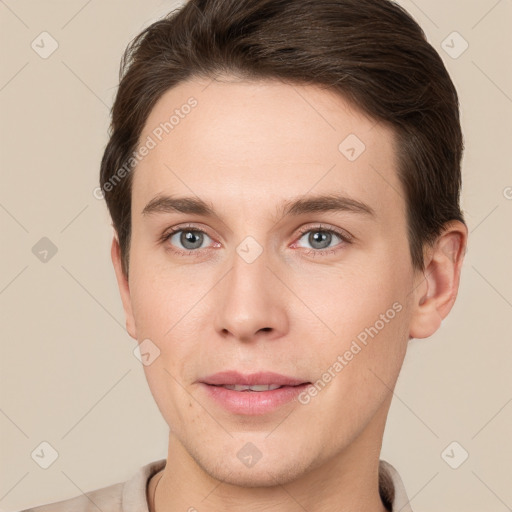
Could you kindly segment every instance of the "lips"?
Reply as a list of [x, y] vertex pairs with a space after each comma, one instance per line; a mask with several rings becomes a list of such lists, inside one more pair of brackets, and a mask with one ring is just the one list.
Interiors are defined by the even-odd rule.
[[[248, 374], [243, 374], [239, 372], [230, 370], [216, 373], [203, 378], [200, 382], [215, 386], [240, 386], [244, 387], [251, 386], [273, 386], [271, 387], [294, 386], [309, 383], [308, 381], [272, 372], [265, 371]], [[253, 391], [264, 391], [264, 388], [258, 389], [257, 388]], [[242, 392], [243, 389], [236, 389]]]
[[253, 416], [269, 414], [278, 408], [296, 400], [298, 395], [304, 391], [311, 383], [301, 379], [273, 372], [264, 371], [248, 374], [243, 374], [239, 372], [229, 370], [210, 375], [200, 380], [200, 388], [206, 397], [227, 411], [236, 415]]

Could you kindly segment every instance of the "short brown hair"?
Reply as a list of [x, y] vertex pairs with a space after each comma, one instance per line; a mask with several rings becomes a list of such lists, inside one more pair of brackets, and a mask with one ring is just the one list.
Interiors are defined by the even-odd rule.
[[450, 220], [464, 221], [459, 205], [461, 178], [460, 166], [463, 148], [457, 92], [439, 55], [427, 41], [423, 29], [399, 6], [390, 0], [189, 0], [183, 6], [150, 25], [130, 42], [121, 61], [119, 86], [113, 106], [109, 140], [101, 162], [100, 183], [120, 243], [124, 273], [128, 275], [129, 251], [131, 227], [131, 193], [132, 173], [114, 183], [113, 179], [133, 153], [149, 113], [163, 93], [187, 79], [230, 74], [248, 79], [277, 79], [287, 83], [319, 85], [336, 92], [376, 120], [384, 121], [394, 129], [397, 145], [398, 173], [405, 195], [410, 253], [414, 268], [424, 269], [424, 244], [431, 244], [441, 232], [443, 225]]

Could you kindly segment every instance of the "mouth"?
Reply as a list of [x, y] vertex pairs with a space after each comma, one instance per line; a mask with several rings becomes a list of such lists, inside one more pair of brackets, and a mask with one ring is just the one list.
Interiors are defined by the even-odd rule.
[[252, 385], [244, 384], [212, 384], [201, 382], [200, 384], [201, 388], [204, 392], [206, 399], [230, 414], [238, 416], [251, 417], [262, 416], [270, 414], [279, 409], [294, 402], [298, 402], [299, 395], [307, 389], [311, 384], [310, 382], [304, 382], [297, 384], [286, 385], [276, 384], [256, 384]]
[[288, 386], [275, 384], [271, 384], [251, 385], [253, 386], [239, 384], [211, 385], [217, 387], [222, 387], [233, 391], [244, 392], [250, 391], [257, 392], [262, 392], [271, 391], [285, 387], [294, 387], [301, 386], [304, 384], [311, 384], [309, 383], [302, 383], [300, 384], [292, 385]]
[[227, 370], [207, 376], [200, 381], [206, 384], [217, 386], [237, 386], [236, 390], [242, 391], [249, 388], [254, 391], [268, 391], [270, 386], [273, 390], [283, 386], [295, 386], [307, 383], [305, 380], [269, 371], [261, 371], [249, 374], [245, 374], [232, 370]]

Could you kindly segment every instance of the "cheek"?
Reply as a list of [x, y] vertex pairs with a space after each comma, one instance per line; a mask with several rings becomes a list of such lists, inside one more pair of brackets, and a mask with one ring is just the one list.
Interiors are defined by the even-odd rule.
[[[354, 265], [311, 270], [304, 269], [289, 276], [290, 282], [294, 283], [293, 288], [298, 290], [302, 306], [297, 301], [297, 305], [303, 313], [305, 304], [310, 311], [309, 317], [314, 320], [315, 315], [321, 325], [320, 338], [330, 345], [337, 339], [342, 341], [353, 338], [378, 322], [377, 327], [381, 330], [395, 321], [395, 317], [400, 317], [397, 311], [403, 309], [412, 281], [400, 268], [401, 264], [395, 265], [388, 262], [394, 258], [388, 256], [386, 260], [360, 261]], [[299, 317], [295, 320], [300, 323]]]
[[[185, 313], [186, 305], [191, 303], [194, 292], [180, 276], [180, 272], [171, 272], [169, 268], [162, 268], [162, 261], [155, 258], [153, 253], [158, 251], [143, 251], [139, 248], [132, 251], [130, 266], [130, 292], [132, 303], [132, 308], [139, 338], [151, 338], [160, 339], [167, 335], [175, 324]], [[136, 248], [138, 244], [133, 244]]]
[[340, 397], [356, 406], [362, 403], [379, 402], [396, 380], [404, 358], [408, 340], [408, 327], [410, 320], [410, 276], [403, 270], [407, 268], [407, 261], [390, 264], [389, 259], [379, 261], [375, 260], [373, 265], [365, 264], [358, 268], [353, 267], [351, 272], [310, 276], [305, 273], [302, 278], [303, 299], [317, 315], [321, 321], [315, 329], [321, 335], [310, 340], [315, 344], [316, 372], [320, 377], [319, 387], [325, 383], [335, 391], [331, 398]]

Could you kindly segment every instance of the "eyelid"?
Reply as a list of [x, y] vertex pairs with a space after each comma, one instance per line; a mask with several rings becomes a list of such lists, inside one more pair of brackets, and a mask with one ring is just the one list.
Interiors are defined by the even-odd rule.
[[212, 239], [213, 238], [208, 232], [205, 228], [199, 227], [197, 225], [190, 223], [185, 223], [187, 224], [182, 224], [174, 226], [165, 230], [160, 238], [164, 241], [177, 232], [184, 231], [188, 231], [186, 230], [204, 233]]
[[306, 233], [312, 231], [320, 231], [334, 233], [347, 243], [350, 243], [356, 239], [352, 234], [347, 231], [343, 229], [321, 223], [314, 225], [310, 225], [299, 228], [299, 232], [301, 236]]

